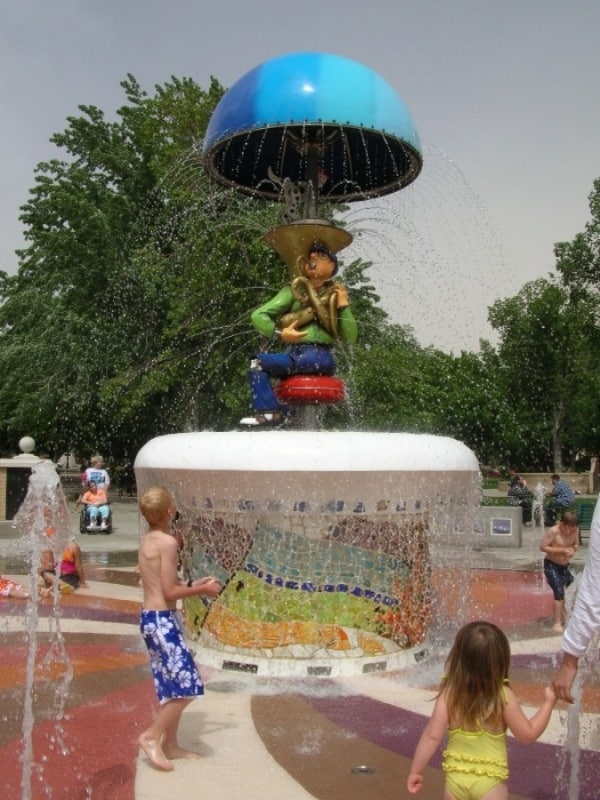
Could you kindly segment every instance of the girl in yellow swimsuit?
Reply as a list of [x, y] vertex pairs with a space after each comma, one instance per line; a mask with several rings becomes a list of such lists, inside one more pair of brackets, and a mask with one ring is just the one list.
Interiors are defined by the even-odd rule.
[[448, 736], [447, 747], [443, 754], [443, 767], [446, 777], [444, 800], [506, 800], [508, 771], [506, 733], [508, 727], [518, 742], [528, 744], [538, 739], [549, 722], [556, 697], [550, 685], [544, 689], [544, 703], [531, 718], [527, 718], [508, 683], [510, 648], [505, 634], [494, 624], [482, 620], [466, 624], [458, 633], [446, 662], [446, 671], [432, 714], [417, 745], [406, 786], [410, 793], [416, 793], [423, 787], [423, 772], [447, 732]]

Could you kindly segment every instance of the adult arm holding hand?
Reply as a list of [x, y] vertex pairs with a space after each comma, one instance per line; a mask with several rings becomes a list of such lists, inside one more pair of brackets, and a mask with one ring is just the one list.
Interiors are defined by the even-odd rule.
[[573, 703], [572, 687], [577, 674], [580, 658], [585, 655], [589, 642], [600, 629], [600, 498], [596, 504], [592, 521], [587, 562], [581, 580], [573, 610], [563, 635], [562, 648], [562, 661], [552, 685], [558, 699]]

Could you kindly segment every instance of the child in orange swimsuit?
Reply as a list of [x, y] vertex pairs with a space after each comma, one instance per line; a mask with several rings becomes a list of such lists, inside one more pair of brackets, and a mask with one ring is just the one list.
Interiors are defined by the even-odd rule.
[[423, 771], [447, 732], [448, 743], [443, 755], [443, 769], [446, 775], [446, 797], [460, 800], [506, 800], [508, 771], [506, 740], [506, 729], [510, 729], [517, 741], [526, 744], [534, 742], [546, 728], [557, 699], [551, 687], [545, 687], [543, 704], [531, 718], [527, 718], [508, 683], [510, 648], [505, 634], [490, 622], [476, 621], [465, 625], [458, 633], [446, 663], [446, 673], [431, 716], [416, 748], [407, 783], [409, 793], [416, 793], [423, 787]]
[[21, 585], [7, 578], [0, 577], [0, 597], [9, 597], [21, 599], [29, 599], [31, 596], [29, 592]]
[[[87, 588], [82, 560], [81, 548], [77, 542], [73, 540], [67, 546], [63, 552], [60, 562], [55, 563], [55, 554], [52, 548], [44, 549], [41, 554], [38, 573], [42, 579], [43, 585], [40, 589], [40, 597], [49, 597], [52, 593], [52, 588], [56, 582], [61, 594], [68, 594], [80, 587]], [[50, 527], [45, 530], [45, 534], [50, 540], [55, 535], [55, 529]]]

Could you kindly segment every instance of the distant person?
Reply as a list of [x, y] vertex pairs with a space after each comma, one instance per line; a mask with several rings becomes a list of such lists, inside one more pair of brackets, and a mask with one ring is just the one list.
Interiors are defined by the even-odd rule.
[[177, 734], [181, 716], [185, 708], [195, 697], [203, 695], [204, 687], [193, 658], [185, 639], [182, 620], [176, 602], [185, 598], [199, 596], [215, 598], [221, 590], [221, 583], [214, 577], [186, 581], [178, 577], [178, 543], [172, 532], [172, 523], [177, 512], [175, 503], [169, 491], [163, 487], [152, 487], [145, 492], [139, 502], [139, 508], [150, 529], [142, 535], [139, 548], [138, 563], [143, 590], [143, 604], [140, 620], [140, 628], [149, 653], [152, 672], [160, 709], [154, 722], [138, 739], [139, 744], [153, 766], [160, 770], [171, 771], [174, 767], [170, 760], [180, 758], [199, 758], [199, 754], [182, 748], [178, 743]]
[[82, 558], [82, 552], [79, 544], [73, 539], [67, 546], [63, 552], [60, 563], [59, 575], [62, 582], [66, 583], [76, 589], [82, 587], [87, 589]]
[[[54, 584], [58, 582], [58, 589], [61, 594], [69, 594], [79, 588], [89, 588], [85, 579], [81, 548], [74, 539], [65, 548], [58, 564], [54, 560], [54, 550], [50, 548], [43, 550], [41, 555], [39, 573], [44, 584], [40, 592], [41, 596], [47, 597], [51, 594]], [[45, 534], [49, 537], [54, 536], [54, 530], [50, 527]]]
[[86, 508], [87, 518], [90, 525], [100, 525], [100, 530], [106, 530], [107, 528], [110, 509], [108, 504], [106, 492], [96, 485], [95, 481], [91, 480], [89, 482], [87, 491], [83, 493], [77, 502], [77, 505], [84, 505]]
[[572, 686], [578, 671], [579, 660], [584, 656], [592, 637], [600, 631], [600, 498], [596, 503], [591, 526], [587, 559], [577, 592], [575, 603], [562, 638], [562, 662], [552, 684], [558, 699], [573, 703]]
[[552, 687], [545, 687], [543, 705], [530, 719], [526, 717], [509, 684], [510, 649], [507, 637], [497, 626], [485, 621], [474, 621], [459, 630], [445, 665], [445, 675], [430, 718], [417, 745], [407, 782], [408, 792], [414, 794], [423, 789], [423, 772], [447, 733], [448, 739], [442, 766], [446, 776], [445, 798], [484, 798], [503, 800], [508, 796], [506, 784], [509, 772], [507, 754], [506, 733], [508, 728], [519, 743], [528, 744], [538, 739], [548, 724], [556, 699]]
[[511, 468], [509, 471], [509, 488], [513, 487], [520, 479], [520, 474]]
[[110, 482], [110, 478], [108, 473], [104, 467], [104, 461], [101, 455], [97, 455], [91, 458], [91, 466], [86, 469], [83, 475], [83, 485], [87, 487], [91, 481], [94, 481], [99, 490], [104, 491], [108, 497]]
[[563, 511], [573, 506], [575, 495], [573, 490], [565, 480], [560, 478], [558, 474], [551, 475], [552, 489], [548, 495], [549, 499], [546, 506], [546, 525], [553, 525], [558, 515]]
[[0, 575], [0, 598], [30, 599], [31, 595], [22, 585]]
[[533, 496], [527, 485], [526, 480], [519, 475], [516, 475], [515, 480], [511, 482], [507, 494], [509, 498], [509, 504], [521, 507], [522, 511], [522, 521], [524, 525], [529, 525], [532, 519], [532, 504]]
[[51, 595], [53, 586], [56, 584], [60, 592], [64, 594], [71, 593], [74, 591], [73, 587], [59, 579], [60, 571], [52, 542], [55, 532], [55, 527], [46, 527], [44, 534], [48, 540], [48, 547], [41, 550], [38, 574], [42, 580], [42, 584], [39, 590], [40, 597], [47, 597]]
[[553, 631], [561, 633], [565, 622], [565, 589], [575, 580], [575, 574], [570, 566], [570, 561], [579, 547], [580, 530], [577, 514], [573, 511], [564, 511], [559, 521], [553, 526], [547, 529], [540, 542], [540, 550], [545, 553], [543, 565], [545, 577], [554, 595], [553, 610]]

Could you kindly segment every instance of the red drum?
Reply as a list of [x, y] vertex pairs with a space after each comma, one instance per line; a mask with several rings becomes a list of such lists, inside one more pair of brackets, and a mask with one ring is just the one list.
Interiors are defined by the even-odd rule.
[[313, 404], [334, 404], [342, 402], [345, 398], [345, 384], [340, 378], [322, 375], [295, 375], [278, 381], [274, 387], [277, 398], [282, 404], [292, 405]]

